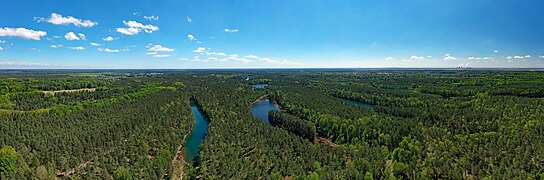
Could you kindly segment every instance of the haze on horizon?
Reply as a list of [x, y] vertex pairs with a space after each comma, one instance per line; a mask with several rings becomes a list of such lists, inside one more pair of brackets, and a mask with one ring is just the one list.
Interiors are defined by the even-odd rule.
[[120, 1], [90, 0], [74, 1], [23, 0], [2, 2], [4, 15], [0, 17], [0, 69], [21, 68], [201, 68], [313, 68], [336, 67], [364, 68], [383, 67], [490, 67], [513, 68], [544, 68], [544, 2], [536, 0], [519, 1], [499, 0], [449, 0], [445, 1], [427, 0], [405, 1], [401, 0], [381, 1], [344, 0], [338, 1], [309, 0], [293, 1], [286, 0], [272, 1], [257, 0], [221, 1]]

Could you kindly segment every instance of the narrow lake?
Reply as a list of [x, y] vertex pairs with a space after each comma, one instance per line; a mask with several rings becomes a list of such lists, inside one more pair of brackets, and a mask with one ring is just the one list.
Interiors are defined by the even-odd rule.
[[268, 84], [257, 84], [253, 85], [254, 88], [261, 89], [266, 88], [264, 87], [268, 86]]
[[361, 102], [348, 99], [340, 98], [338, 99], [340, 99], [346, 103], [349, 104], [360, 106], [371, 109], [373, 108], [373, 105], [371, 104], [369, 104]]
[[269, 120], [268, 119], [268, 111], [273, 110], [279, 111], [280, 110], [278, 106], [267, 99], [265, 99], [259, 101], [252, 106], [252, 112], [253, 116], [260, 118], [260, 119], [268, 124], [270, 124]]
[[186, 162], [194, 162], [199, 153], [200, 145], [202, 142], [207, 132], [208, 126], [208, 120], [203, 115], [198, 108], [198, 107], [194, 101], [191, 101], [190, 106], [194, 116], [195, 123], [193, 131], [190, 134], [187, 138], [187, 139], [184, 145], [185, 158]]

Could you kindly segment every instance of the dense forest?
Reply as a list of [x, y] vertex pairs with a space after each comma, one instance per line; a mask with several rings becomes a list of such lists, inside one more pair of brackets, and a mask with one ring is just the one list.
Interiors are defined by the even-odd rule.
[[[183, 71], [149, 70], [69, 70], [17, 71], [0, 73], [0, 179], [177, 179], [181, 176], [190, 179], [544, 179], [544, 73], [535, 71], [461, 70], [307, 70], [205, 70]], [[195, 124], [190, 106], [193, 99], [210, 123], [195, 163], [183, 161], [180, 149]], [[282, 109], [268, 112], [269, 125], [253, 115], [251, 110], [254, 103], [265, 97]], [[262, 88], [256, 88], [254, 84], [268, 84]], [[350, 103], [345, 100], [357, 102], [366, 106]]]

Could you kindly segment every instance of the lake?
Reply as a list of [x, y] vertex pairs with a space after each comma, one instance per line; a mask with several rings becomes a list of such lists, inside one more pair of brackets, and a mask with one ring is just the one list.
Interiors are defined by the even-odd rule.
[[252, 112], [253, 116], [260, 118], [260, 119], [268, 124], [270, 124], [269, 120], [268, 119], [268, 111], [273, 110], [280, 111], [279, 107], [275, 104], [266, 99], [259, 101], [252, 106]]
[[372, 109], [374, 105], [361, 102], [348, 99], [340, 98], [338, 99], [340, 99], [346, 103], [348, 104], [360, 106], [367, 108]]
[[254, 88], [261, 89], [266, 88], [264, 87], [268, 86], [268, 84], [257, 84], [253, 85]]
[[198, 107], [194, 101], [191, 101], [190, 106], [194, 116], [195, 123], [193, 131], [191, 132], [186, 141], [184, 145], [185, 158], [186, 162], [195, 162], [196, 158], [198, 155], [200, 147], [200, 145], [203, 141], [203, 140], [206, 135], [208, 127], [208, 119], [205, 117], [203, 115], [198, 108]]

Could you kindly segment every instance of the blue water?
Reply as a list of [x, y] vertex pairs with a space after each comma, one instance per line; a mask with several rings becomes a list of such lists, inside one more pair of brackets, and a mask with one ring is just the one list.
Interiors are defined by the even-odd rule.
[[268, 86], [268, 84], [257, 84], [253, 85], [254, 88], [261, 89], [266, 88], [264, 87]]
[[369, 104], [361, 102], [348, 99], [340, 98], [340, 99], [348, 104], [356, 105], [371, 109], [373, 108], [373, 105], [371, 104]]
[[200, 144], [202, 143], [205, 136], [207, 132], [208, 126], [208, 121], [202, 114], [195, 103], [191, 100], [191, 111], [193, 112], [195, 121], [194, 129], [193, 130], [188, 137], [184, 145], [185, 158], [186, 162], [194, 162], [196, 157], [198, 156], [198, 153], [200, 148]]
[[252, 112], [253, 116], [260, 118], [263, 121], [269, 124], [270, 124], [269, 120], [268, 119], [268, 111], [273, 110], [279, 111], [280, 110], [278, 106], [267, 99], [263, 100], [261, 100], [256, 103], [252, 106]]

